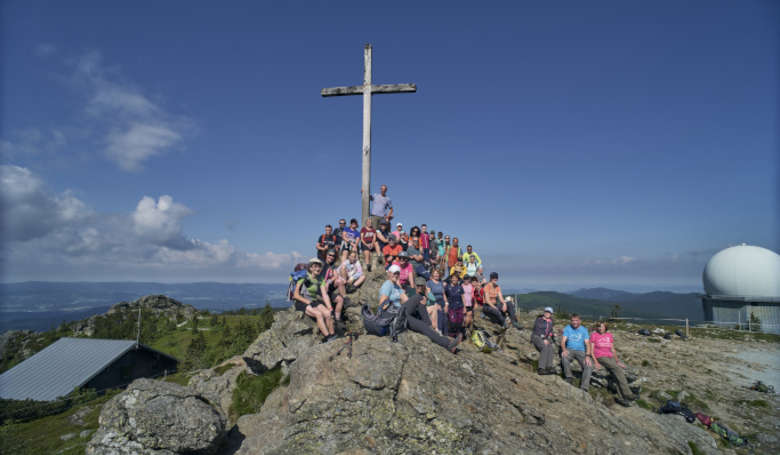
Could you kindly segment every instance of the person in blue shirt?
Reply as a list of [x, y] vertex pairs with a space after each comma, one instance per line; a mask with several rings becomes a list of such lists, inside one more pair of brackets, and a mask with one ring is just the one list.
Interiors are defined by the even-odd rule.
[[401, 304], [406, 302], [407, 296], [399, 284], [400, 268], [399, 266], [395, 264], [390, 266], [387, 272], [387, 279], [382, 285], [379, 291], [379, 305], [380, 309], [384, 310], [388, 309], [391, 304], [396, 308], [400, 308]]
[[580, 365], [582, 369], [582, 378], [580, 388], [586, 392], [589, 387], [591, 374], [593, 369], [592, 352], [592, 348], [589, 338], [589, 334], [587, 329], [581, 325], [581, 319], [576, 313], [571, 316], [570, 324], [564, 328], [561, 343], [562, 348], [561, 355], [561, 361], [565, 379], [570, 385], [573, 381], [571, 366], [571, 361], [576, 360]]

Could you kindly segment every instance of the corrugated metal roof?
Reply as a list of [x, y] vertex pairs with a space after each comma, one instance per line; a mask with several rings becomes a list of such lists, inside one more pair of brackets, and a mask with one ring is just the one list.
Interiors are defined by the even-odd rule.
[[7, 399], [49, 401], [68, 394], [91, 379], [116, 359], [135, 346], [135, 340], [121, 340], [70, 338], [62, 338], [4, 373], [0, 377], [0, 397]]

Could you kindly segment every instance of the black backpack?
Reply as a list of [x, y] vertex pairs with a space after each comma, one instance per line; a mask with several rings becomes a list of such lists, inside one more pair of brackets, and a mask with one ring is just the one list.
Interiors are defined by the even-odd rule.
[[380, 309], [375, 315], [367, 305], [363, 304], [361, 312], [365, 329], [368, 334], [379, 336], [391, 336], [393, 341], [397, 341], [397, 335], [401, 332], [406, 329], [406, 317], [403, 308], [396, 308], [391, 304], [386, 310]]

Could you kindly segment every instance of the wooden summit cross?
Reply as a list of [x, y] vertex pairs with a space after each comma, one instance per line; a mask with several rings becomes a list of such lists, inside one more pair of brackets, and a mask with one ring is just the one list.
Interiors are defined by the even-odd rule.
[[321, 90], [322, 97], [354, 95], [363, 95], [363, 125], [362, 168], [362, 226], [369, 217], [369, 208], [371, 161], [371, 94], [416, 92], [416, 84], [392, 84], [372, 85], [372, 44], [366, 44], [364, 48], [364, 85], [325, 88]]

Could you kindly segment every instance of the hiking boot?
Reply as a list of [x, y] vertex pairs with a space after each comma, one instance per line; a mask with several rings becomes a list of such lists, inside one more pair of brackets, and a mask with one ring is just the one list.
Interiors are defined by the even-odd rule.
[[570, 385], [573, 385], [573, 377], [567, 377], [563, 379], [566, 380], [564, 381]]
[[521, 330], [523, 329], [519, 322], [515, 321], [513, 322], [512, 323], [513, 327], [517, 329], [517, 330]]
[[458, 334], [456, 338], [452, 341], [448, 347], [448, 350], [454, 354], [456, 352], [458, 344], [462, 341], [462, 334]]
[[550, 369], [543, 369], [539, 368], [538, 370], [538, 374], [541, 375], [550, 375], [555, 374], [555, 371]]
[[624, 407], [631, 407], [632, 405], [630, 401], [619, 398], [617, 397], [614, 399], [615, 403], [619, 404]]

